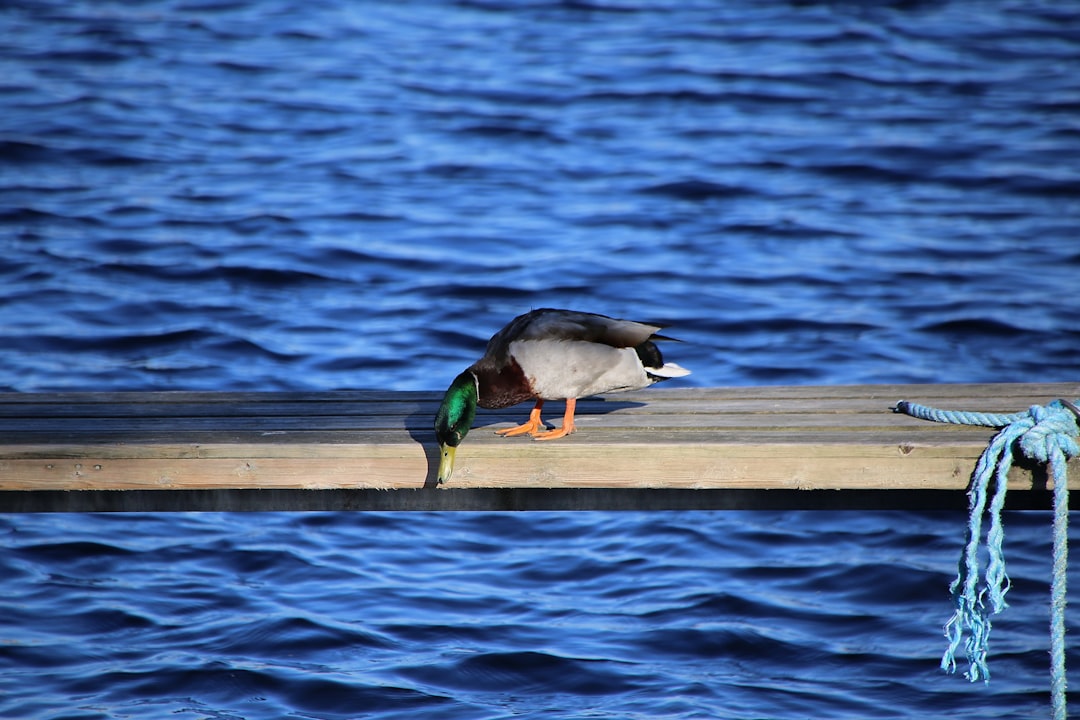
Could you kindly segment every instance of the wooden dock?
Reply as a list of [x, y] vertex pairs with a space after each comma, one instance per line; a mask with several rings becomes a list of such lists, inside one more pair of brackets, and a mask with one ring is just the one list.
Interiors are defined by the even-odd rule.
[[[1014, 412], [1058, 398], [1080, 398], [1080, 383], [1061, 384], [745, 387], [697, 389], [658, 388], [580, 401], [577, 434], [549, 443], [495, 436], [492, 430], [525, 420], [529, 405], [478, 414], [475, 428], [458, 451], [456, 472], [448, 485], [434, 485], [438, 459], [431, 428], [439, 392], [205, 393], [199, 392], [0, 394], [0, 512], [87, 511], [732, 509], [965, 508], [969, 474], [995, 430], [928, 423], [889, 410], [900, 399], [950, 409]], [[1009, 508], [1049, 508], [1051, 500], [1042, 468], [1017, 466], [1010, 476]], [[1070, 463], [1070, 488], [1080, 488], [1080, 461]], [[561, 404], [551, 402], [545, 420], [561, 422]]]

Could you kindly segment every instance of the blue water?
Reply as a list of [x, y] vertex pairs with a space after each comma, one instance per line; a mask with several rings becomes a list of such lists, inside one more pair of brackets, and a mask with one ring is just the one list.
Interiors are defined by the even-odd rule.
[[[506, 320], [534, 306], [563, 306], [671, 324], [669, 357], [694, 371], [671, 386], [1077, 380], [1080, 369], [1080, 2], [508, 2], [362, 2], [255, 0], [73, 2], [5, 3], [0, 23], [0, 390], [441, 390]], [[1012, 606], [994, 625], [989, 687], [937, 671], [964, 518], [952, 513], [703, 513], [0, 516], [0, 717], [23, 718], [695, 718], [1038, 717], [1047, 715], [1049, 518], [1015, 513], [1006, 520]]]
[[14, 718], [484, 718], [1031, 718], [1047, 715], [1047, 519], [1034, 512], [1008, 516], [1011, 605], [994, 627], [991, 684], [974, 684], [936, 670], [943, 643], [939, 627], [948, 616], [947, 584], [955, 568], [961, 519], [952, 513], [691, 513], [328, 514], [96, 516], [5, 516], [2, 521], [2, 715]]

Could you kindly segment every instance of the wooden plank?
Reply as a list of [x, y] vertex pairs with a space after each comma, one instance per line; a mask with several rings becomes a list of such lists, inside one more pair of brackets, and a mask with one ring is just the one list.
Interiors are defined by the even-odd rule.
[[[461, 488], [543, 487], [550, 488], [814, 489], [963, 490], [981, 448], [966, 446], [912, 447], [907, 453], [890, 445], [708, 445], [679, 443], [621, 444], [620, 449], [633, 458], [615, 468], [611, 452], [596, 453], [592, 445], [581, 444], [551, 453], [537, 445], [496, 448], [480, 444], [468, 458], [462, 458], [451, 484]], [[403, 489], [430, 486], [431, 460], [422, 449], [403, 445], [290, 445], [286, 454], [274, 445], [154, 446], [153, 453], [117, 453], [133, 445], [50, 452], [39, 449], [11, 448], [30, 457], [10, 457], [0, 460], [0, 490], [177, 489], [255, 488], [338, 489]], [[1031, 473], [1018, 467], [1010, 476], [1010, 488], [1023, 489], [1033, 486]], [[326, 453], [327, 448], [344, 449], [337, 453]], [[1075, 478], [1069, 486], [1080, 487]]]
[[[623, 460], [617, 463], [610, 444], [596, 442], [569, 444], [552, 452], [547, 444], [527, 442], [478, 442], [459, 452], [459, 465], [451, 482], [454, 487], [536, 487], [834, 489], [923, 489], [964, 490], [972, 468], [986, 443], [956, 442], [898, 444], [719, 443], [655, 441], [617, 444]], [[430, 485], [434, 452], [415, 443], [373, 444], [116, 444], [92, 446], [5, 445], [0, 463], [0, 490], [284, 488], [316, 489], [331, 488], [406, 489]], [[1010, 488], [1031, 488], [1032, 472], [1016, 467], [1010, 477]], [[1080, 487], [1076, 476], [1069, 485]]]
[[[389, 428], [383, 420], [370, 421], [360, 418], [327, 416], [319, 418], [157, 418], [131, 419], [103, 418], [96, 420], [90, 434], [82, 425], [84, 420], [40, 421], [20, 434], [25, 438], [36, 435], [48, 438], [70, 435], [86, 442], [126, 436], [133, 440], [171, 434], [176, 437], [213, 437], [218, 433], [244, 432], [249, 435], [287, 435], [317, 428], [328, 436], [387, 432], [428, 431], [417, 422]], [[619, 435], [647, 429], [656, 437], [683, 432], [813, 432], [887, 432], [905, 427], [905, 420], [900, 417], [859, 417], [850, 415], [778, 414], [768, 415], [714, 415], [710, 416], [665, 414], [649, 415], [617, 415], [609, 418], [582, 416], [576, 424], [581, 436], [605, 438], [605, 442], [616, 442]], [[481, 416], [477, 428], [482, 432], [511, 426], [525, 419], [524, 415], [513, 418]], [[544, 417], [556, 423], [561, 422], [561, 413]]]
[[[403, 505], [418, 508], [459, 504], [471, 508], [489, 490], [502, 506], [544, 506], [543, 500], [522, 500], [522, 491], [548, 492], [555, 506], [577, 493], [586, 506], [622, 507], [614, 492], [625, 491], [651, 504], [671, 502], [672, 493], [700, 493], [700, 505], [714, 507], [739, 500], [745, 506], [786, 505], [828, 491], [844, 491], [831, 499], [837, 507], [852, 506], [843, 496], [874, 505], [883, 492], [898, 506], [924, 503], [937, 493], [964, 494], [972, 467], [995, 430], [927, 423], [890, 412], [899, 398], [947, 408], [1011, 413], [1058, 398], [1080, 398], [1080, 384], [1056, 384], [782, 387], [683, 389], [658, 388], [579, 402], [578, 434], [552, 443], [497, 437], [490, 431], [524, 419], [528, 406], [479, 414], [477, 425], [459, 451], [455, 474], [448, 486], [436, 490], [466, 500], [428, 499], [407, 492]], [[85, 507], [132, 505], [119, 491], [168, 494], [171, 509], [186, 509], [228, 492], [239, 493], [220, 508], [244, 504], [265, 509], [269, 491], [296, 507], [320, 505], [291, 491], [330, 491], [354, 504], [367, 492], [433, 489], [437, 460], [431, 424], [440, 394], [348, 391], [337, 393], [106, 393], [0, 394], [0, 510], [72, 508], [64, 494], [77, 490]], [[1047, 504], [1046, 480], [1040, 469], [1020, 465], [1009, 476], [1010, 493], [1027, 492], [1025, 503]], [[1072, 461], [1069, 487], [1080, 488], [1080, 461]], [[381, 507], [399, 502], [370, 498], [360, 504]], [[561, 406], [555, 405], [546, 419], [560, 423]], [[113, 500], [87, 499], [86, 494], [101, 493]], [[143, 500], [141, 508], [165, 500]]]

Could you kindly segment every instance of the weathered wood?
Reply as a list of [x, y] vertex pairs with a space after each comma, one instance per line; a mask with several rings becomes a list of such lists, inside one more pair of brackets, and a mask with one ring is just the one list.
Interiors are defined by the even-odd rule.
[[[84, 509], [315, 509], [351, 506], [422, 509], [544, 507], [623, 508], [631, 497], [645, 509], [657, 507], [788, 507], [807, 506], [912, 507], [961, 505], [972, 468], [995, 430], [927, 423], [890, 412], [900, 398], [951, 409], [1013, 412], [1057, 398], [1080, 398], [1079, 384], [1040, 384], [787, 387], [680, 389], [657, 388], [579, 402], [577, 434], [550, 444], [496, 436], [490, 431], [524, 419], [528, 406], [478, 414], [476, 426], [457, 454], [457, 469], [448, 487], [433, 488], [437, 461], [431, 424], [439, 399], [438, 393], [362, 391], [306, 393], [96, 393], [0, 394], [0, 511]], [[1040, 468], [1016, 467], [1009, 476], [1010, 489], [1021, 507], [1047, 505], [1046, 479]], [[1070, 486], [1080, 488], [1080, 461], [1071, 463]], [[561, 423], [561, 406], [553, 403], [544, 419]]]

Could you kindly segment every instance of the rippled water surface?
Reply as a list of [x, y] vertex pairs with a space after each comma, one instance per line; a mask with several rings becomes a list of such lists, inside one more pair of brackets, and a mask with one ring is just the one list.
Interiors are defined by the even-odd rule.
[[[694, 372], [678, 386], [908, 382], [1076, 381], [1080, 367], [1080, 72], [1080, 2], [1059, 2], [336, 2], [179, 0], [172, 2], [13, 2], [0, 11], [0, 389], [20, 391], [185, 389], [250, 390], [369, 388], [440, 390], [506, 320], [534, 306], [564, 306], [671, 324], [670, 356]], [[0, 716], [13, 718], [692, 717], [710, 718], [1035, 717], [1047, 715], [1048, 517], [1015, 513], [1007, 522], [1013, 605], [994, 626], [989, 687], [937, 671], [963, 519], [952, 514], [843, 513], [111, 515], [0, 516]]]
[[1008, 517], [1012, 606], [994, 628], [991, 684], [972, 684], [936, 670], [943, 644], [939, 626], [948, 613], [946, 586], [954, 570], [963, 518], [951, 513], [664, 513], [467, 514], [330, 514], [102, 516], [5, 516], [0, 523], [5, 550], [0, 560], [5, 585], [0, 708], [5, 717], [124, 718], [434, 717], [687, 718], [1039, 717], [1047, 714], [1047, 635], [1048, 519], [1032, 512]]

